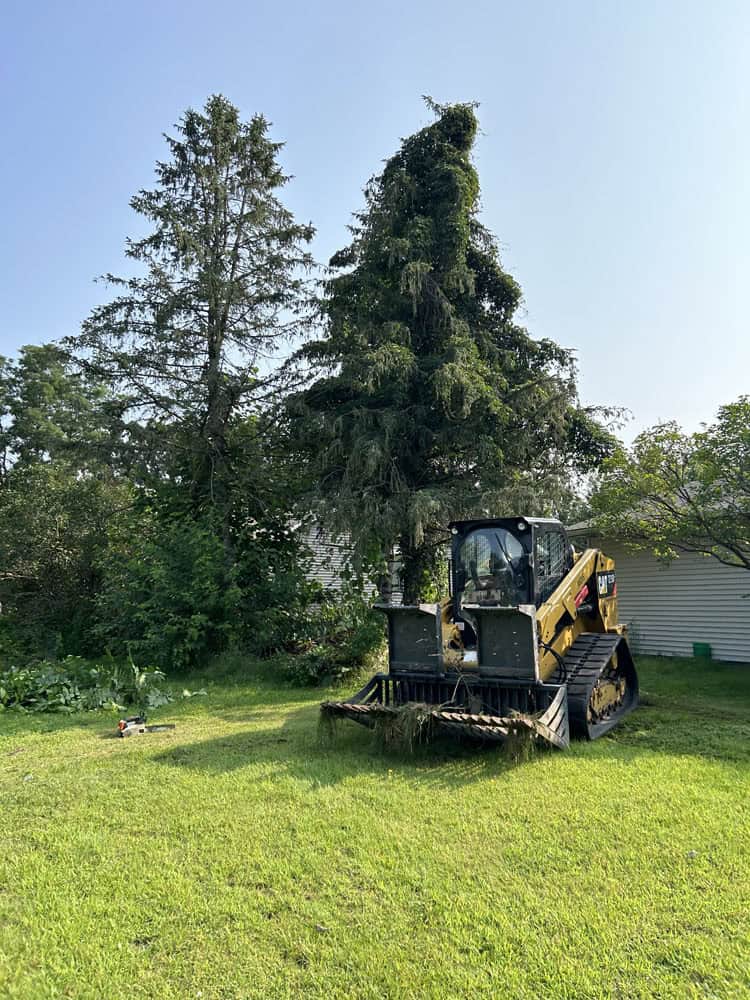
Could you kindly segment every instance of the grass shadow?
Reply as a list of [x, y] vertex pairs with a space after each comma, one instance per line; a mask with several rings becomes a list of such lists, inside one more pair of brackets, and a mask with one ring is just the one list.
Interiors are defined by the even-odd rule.
[[[47, 712], [43, 713], [24, 712], [14, 709], [8, 709], [1, 714], [0, 738], [10, 742], [41, 734], [60, 733], [72, 729], [93, 731], [103, 734], [108, 725], [113, 733], [117, 722], [117, 715], [103, 711], [91, 712], [80, 712], [68, 714]], [[0, 756], [4, 753], [0, 749]]]
[[[154, 759], [168, 766], [221, 774], [259, 763], [279, 766], [292, 777], [332, 786], [353, 777], [376, 774], [386, 775], [395, 770], [417, 781], [451, 786], [485, 778], [518, 765], [493, 744], [472, 744], [441, 738], [427, 745], [417, 745], [412, 752], [383, 748], [369, 729], [343, 720], [338, 724], [331, 740], [321, 739], [318, 727], [318, 708], [317, 704], [303, 706], [288, 713], [277, 728], [247, 729], [241, 732], [172, 747]], [[538, 757], [546, 756], [547, 751], [540, 751]]]

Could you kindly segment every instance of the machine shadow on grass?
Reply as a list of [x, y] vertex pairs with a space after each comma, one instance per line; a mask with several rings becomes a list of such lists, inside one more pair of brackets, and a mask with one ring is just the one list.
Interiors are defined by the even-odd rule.
[[750, 724], [734, 719], [708, 718], [663, 708], [647, 702], [613, 733], [595, 742], [574, 742], [566, 752], [538, 746], [521, 753], [509, 753], [501, 747], [441, 738], [426, 745], [417, 744], [412, 751], [383, 747], [371, 731], [341, 719], [329, 735], [319, 729], [317, 705], [306, 705], [287, 714], [277, 728], [247, 729], [241, 732], [175, 746], [155, 756], [153, 760], [172, 767], [221, 774], [259, 763], [274, 765], [289, 776], [318, 785], [334, 785], [356, 776], [387, 774], [396, 770], [409, 780], [448, 788], [496, 777], [514, 771], [546, 766], [553, 758], [568, 757], [580, 764], [582, 758], [593, 761], [610, 760], [624, 765], [646, 756], [695, 757], [725, 765], [750, 767]]
[[[297, 709], [287, 715], [277, 729], [248, 730], [215, 738], [173, 747], [153, 758], [158, 762], [175, 767], [214, 773], [225, 773], [258, 763], [278, 765], [290, 776], [318, 784], [333, 785], [352, 777], [398, 771], [410, 779], [447, 786], [455, 786], [495, 776], [522, 764], [495, 745], [484, 745], [441, 738], [426, 745], [417, 744], [412, 751], [383, 747], [370, 730], [341, 721], [330, 734], [318, 726], [318, 705]], [[541, 749], [523, 757], [523, 762], [530, 765], [549, 756], [552, 751]]]

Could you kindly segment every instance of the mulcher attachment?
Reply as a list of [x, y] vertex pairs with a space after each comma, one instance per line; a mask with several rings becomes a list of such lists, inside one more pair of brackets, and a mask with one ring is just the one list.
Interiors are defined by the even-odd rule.
[[568, 699], [565, 684], [542, 684], [539, 673], [535, 607], [506, 608], [465, 605], [463, 611], [472, 621], [478, 637], [476, 665], [459, 667], [443, 655], [440, 605], [412, 606], [379, 606], [388, 618], [390, 673], [376, 675], [348, 701], [322, 703], [321, 712], [325, 719], [344, 717], [373, 728], [379, 726], [397, 731], [399, 719], [407, 714], [418, 719], [418, 733], [424, 738], [441, 731], [487, 741], [499, 742], [524, 737], [563, 749], [569, 745]]
[[638, 679], [626, 639], [617, 633], [581, 633], [558, 664], [557, 683], [542, 683], [539, 672], [536, 609], [530, 605], [508, 608], [464, 604], [463, 611], [477, 635], [477, 661], [470, 665], [443, 651], [440, 605], [378, 606], [388, 617], [389, 651], [389, 674], [378, 673], [348, 701], [323, 703], [320, 710], [324, 719], [346, 718], [405, 738], [401, 741], [410, 746], [441, 731], [486, 741], [501, 742], [525, 738], [565, 749], [569, 745], [570, 735], [594, 740], [616, 726], [638, 703]]
[[399, 716], [406, 711], [419, 710], [421, 739], [441, 731], [490, 742], [500, 742], [526, 733], [533, 739], [541, 739], [563, 750], [569, 743], [569, 734], [566, 693], [563, 685], [509, 685], [498, 682], [483, 683], [479, 678], [456, 674], [426, 680], [423, 676], [405, 674], [400, 676], [378, 673], [347, 702], [325, 702], [320, 707], [324, 718], [347, 718], [372, 728], [381, 725], [396, 729]]

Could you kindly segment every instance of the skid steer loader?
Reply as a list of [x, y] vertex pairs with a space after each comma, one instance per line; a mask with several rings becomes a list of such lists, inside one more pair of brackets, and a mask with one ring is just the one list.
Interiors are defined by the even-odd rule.
[[576, 553], [562, 524], [555, 519], [519, 517], [451, 522], [450, 596], [437, 604], [375, 606], [388, 617], [389, 673], [378, 673], [349, 701], [325, 701], [320, 708], [324, 719], [347, 718], [368, 726], [393, 725], [408, 713], [416, 722], [416, 734], [458, 733], [481, 740], [502, 742], [520, 735], [561, 748], [568, 747], [571, 735], [593, 740], [610, 730], [638, 704], [638, 679], [623, 625], [618, 624], [615, 562], [594, 547]]

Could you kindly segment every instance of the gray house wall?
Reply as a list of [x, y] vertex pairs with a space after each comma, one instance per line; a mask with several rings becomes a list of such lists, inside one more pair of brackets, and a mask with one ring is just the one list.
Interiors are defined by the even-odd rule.
[[750, 595], [750, 573], [745, 570], [724, 566], [711, 557], [685, 553], [666, 566], [647, 552], [630, 552], [622, 544], [588, 536], [572, 528], [569, 533], [578, 549], [590, 544], [600, 548], [616, 561], [619, 615], [621, 621], [628, 624], [630, 641], [634, 651], [649, 655], [692, 656], [694, 642], [710, 643], [713, 659], [750, 663]]

